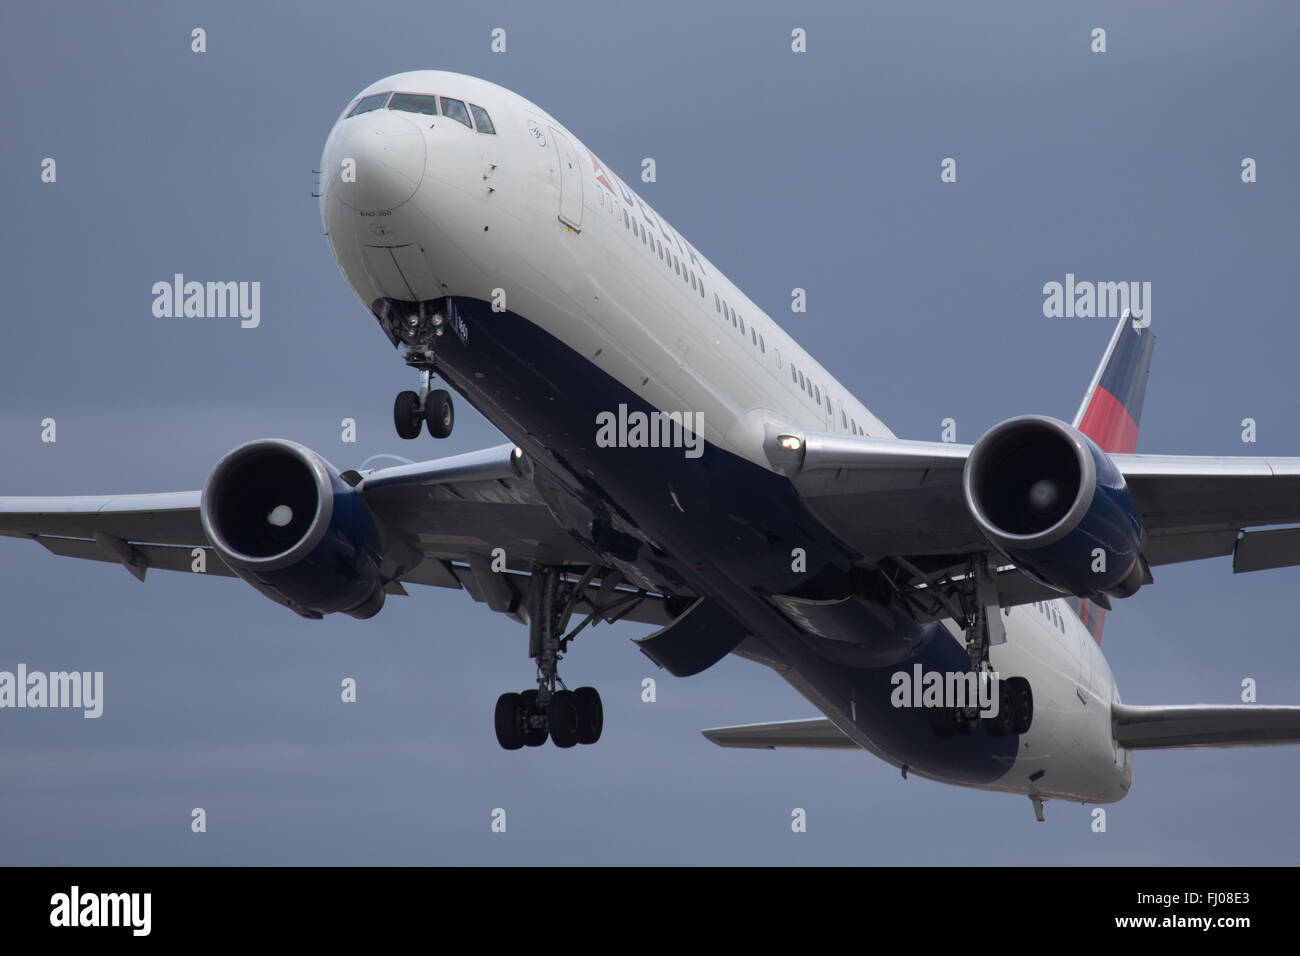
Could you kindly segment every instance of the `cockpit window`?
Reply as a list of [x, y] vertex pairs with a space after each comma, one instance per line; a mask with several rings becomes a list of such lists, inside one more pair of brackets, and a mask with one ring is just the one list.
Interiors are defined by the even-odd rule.
[[437, 97], [432, 95], [424, 95], [408, 93], [394, 93], [388, 107], [391, 110], [398, 110], [429, 115], [437, 115]]
[[468, 127], [471, 127], [471, 122], [463, 101], [441, 97], [442, 115], [456, 120], [462, 123]]
[[382, 108], [389, 95], [388, 91], [363, 97], [348, 114], [349, 117]]
[[495, 129], [487, 112], [483, 108], [473, 104], [469, 104], [469, 108], [472, 113], [477, 130], [482, 133], [495, 134]]

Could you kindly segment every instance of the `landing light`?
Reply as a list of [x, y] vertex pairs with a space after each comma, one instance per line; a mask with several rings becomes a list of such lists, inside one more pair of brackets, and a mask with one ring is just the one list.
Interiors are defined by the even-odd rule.
[[512, 451], [512, 457], [517, 460], [521, 459], [523, 455], [523, 450], [519, 446], [515, 446]]
[[778, 437], [778, 443], [784, 448], [793, 451], [798, 451], [802, 445], [801, 438], [791, 435], [783, 435]]

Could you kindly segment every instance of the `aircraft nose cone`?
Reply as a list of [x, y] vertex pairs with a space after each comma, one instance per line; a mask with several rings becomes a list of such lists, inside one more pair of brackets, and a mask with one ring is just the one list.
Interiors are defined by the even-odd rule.
[[376, 212], [394, 209], [410, 199], [419, 187], [425, 168], [425, 145], [422, 132], [413, 122], [396, 113], [386, 110], [376, 110], [343, 121], [329, 149], [326, 168], [331, 176], [329, 189], [344, 205], [362, 212]]

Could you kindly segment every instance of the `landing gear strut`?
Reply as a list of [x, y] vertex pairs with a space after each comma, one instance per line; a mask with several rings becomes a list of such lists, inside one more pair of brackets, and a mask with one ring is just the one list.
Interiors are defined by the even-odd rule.
[[419, 437], [422, 425], [427, 424], [428, 431], [434, 438], [444, 438], [450, 435], [454, 426], [454, 404], [449, 392], [443, 389], [431, 389], [432, 371], [427, 367], [421, 369], [421, 384], [419, 392], [407, 390], [397, 394], [394, 406], [394, 424], [399, 437], [410, 440]]
[[[997, 695], [995, 712], [986, 717], [977, 701], [967, 701], [965, 706], [949, 705], [931, 710], [931, 726], [937, 737], [949, 737], [958, 733], [971, 733], [976, 722], [982, 722], [990, 736], [998, 737], [1028, 733], [1033, 717], [1033, 694], [1029, 682], [1024, 677], [996, 678], [990, 662], [990, 646], [1006, 642], [1005, 629], [1000, 615], [995, 568], [990, 568], [986, 555], [971, 558], [959, 580], [948, 578], [938, 583], [913, 566], [907, 567], [927, 582], [964, 631], [970, 671], [975, 675], [981, 698], [988, 700], [992, 692]], [[949, 600], [948, 591], [956, 604]]]
[[504, 749], [514, 750], [524, 746], [540, 746], [548, 736], [557, 747], [570, 748], [577, 744], [593, 744], [599, 739], [603, 728], [603, 708], [598, 691], [588, 686], [569, 691], [558, 674], [558, 665], [568, 644], [597, 615], [595, 611], [581, 624], [566, 634], [565, 630], [580, 596], [584, 593], [596, 570], [592, 567], [575, 583], [566, 582], [560, 567], [544, 566], [534, 570], [528, 595], [529, 651], [537, 666], [537, 689], [504, 694], [497, 700], [494, 723], [498, 741]]

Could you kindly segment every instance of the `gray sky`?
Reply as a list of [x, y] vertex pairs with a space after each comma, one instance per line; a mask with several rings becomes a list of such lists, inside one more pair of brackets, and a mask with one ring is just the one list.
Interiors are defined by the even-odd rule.
[[[1298, 138], [1295, 4], [1096, 4], [1084, 14], [1044, 4], [613, 4], [241, 3], [59, 3], [0, 7], [0, 72], [7, 88], [0, 153], [7, 224], [0, 238], [7, 317], [0, 338], [0, 496], [198, 489], [217, 458], [244, 440], [277, 435], [306, 443], [343, 468], [381, 451], [433, 458], [502, 440], [462, 401], [452, 439], [402, 443], [391, 432], [391, 398], [413, 378], [340, 277], [323, 238], [312, 173], [334, 116], [367, 83], [403, 69], [440, 68], [482, 76], [523, 94], [559, 118], [624, 179], [638, 184], [641, 157], [655, 157], [659, 181], [637, 189], [901, 436], [937, 440], [941, 418], [955, 417], [961, 442], [1014, 413], [1072, 415], [1112, 328], [1109, 319], [1044, 319], [1042, 284], [1065, 278], [1152, 281], [1156, 351], [1139, 452], [1300, 455], [1294, 374]], [[644, 626], [600, 627], [579, 639], [562, 672], [571, 685], [596, 684], [606, 701], [606, 735], [596, 747], [501, 752], [490, 726], [495, 696], [530, 683], [525, 630], [457, 593], [416, 588], [371, 621], [304, 622], [239, 582], [155, 572], [142, 587], [117, 566], [57, 559], [36, 545], [0, 539], [0, 668], [104, 670], [105, 713], [0, 710], [0, 862], [48, 864], [281, 863], [1297, 863], [1298, 748], [1137, 754], [1133, 789], [1096, 835], [1087, 807], [1052, 803], [1036, 825], [1028, 800], [910, 780], [865, 753], [723, 752], [698, 735], [702, 727], [816, 715], [775, 674], [735, 658], [687, 681], [658, 672], [629, 642]], [[1300, 703], [1294, 569], [1233, 577], [1227, 559], [1168, 569], [1108, 618], [1103, 646], [1128, 703], [1236, 702], [1242, 678], [1255, 677], [1262, 703]], [[154, 319], [150, 286], [175, 274], [262, 282], [262, 325]], [[659, 677], [658, 703], [640, 703], [642, 677]], [[789, 312], [792, 287], [808, 289], [808, 314]], [[359, 703], [339, 702], [339, 681], [357, 678]], [[808, 810], [808, 833], [790, 833], [791, 807]], [[340, 443], [342, 417], [358, 420], [358, 444]], [[489, 52], [491, 28], [507, 29], [508, 53]], [[790, 53], [791, 28], [808, 30], [808, 53]], [[58, 443], [40, 443], [40, 419], [57, 419]], [[208, 833], [190, 833], [190, 808], [207, 810]], [[489, 832], [492, 808], [508, 810], [507, 834]], [[58, 183], [40, 183], [40, 160], [56, 158]], [[957, 159], [958, 182], [939, 183], [942, 158]], [[207, 29], [208, 53], [189, 52], [193, 27]], [[1090, 30], [1106, 28], [1108, 52], [1090, 53]], [[1241, 183], [1240, 161], [1257, 159], [1259, 182]], [[1258, 420], [1258, 443], [1241, 444], [1245, 416]]]

